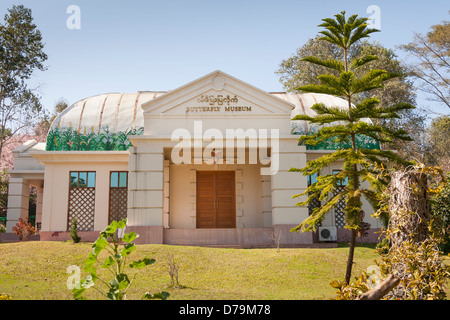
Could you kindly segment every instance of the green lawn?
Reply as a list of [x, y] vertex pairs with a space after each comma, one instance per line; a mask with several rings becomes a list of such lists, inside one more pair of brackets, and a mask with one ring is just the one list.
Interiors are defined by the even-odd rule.
[[[302, 249], [282, 248], [278, 253], [276, 249], [240, 249], [153, 245], [139, 245], [137, 249], [130, 257], [134, 259], [147, 257], [156, 259], [156, 263], [140, 270], [128, 294], [127, 299], [140, 299], [143, 292], [155, 293], [164, 290], [170, 293], [170, 299], [212, 300], [217, 299], [251, 299], [255, 300], [276, 299], [328, 299], [334, 297], [334, 289], [328, 284], [332, 280], [337, 279], [342, 280], [344, 276], [348, 247], [328, 249]], [[8, 294], [14, 299], [72, 299], [71, 293], [66, 284], [68, 278], [67, 267], [71, 265], [81, 266], [91, 249], [91, 244], [83, 243], [78, 244], [59, 242], [30, 242], [19, 243], [0, 243], [0, 294]], [[373, 248], [360, 246], [356, 248], [354, 275], [374, 264], [377, 255]], [[179, 265], [179, 281], [183, 288], [169, 288], [170, 278], [167, 268], [167, 263], [172, 254]], [[94, 299], [98, 297], [93, 289], [85, 296]], [[129, 269], [129, 276], [134, 273]]]

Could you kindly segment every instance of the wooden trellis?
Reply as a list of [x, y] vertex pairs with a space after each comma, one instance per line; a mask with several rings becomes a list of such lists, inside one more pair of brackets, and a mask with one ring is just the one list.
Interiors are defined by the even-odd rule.
[[[344, 228], [346, 224], [345, 221], [345, 212], [346, 202], [344, 198], [337, 203], [337, 204], [335, 208], [335, 219], [336, 227], [339, 228]], [[337, 193], [341, 192], [345, 187], [346, 186], [338, 186], [337, 189]]]
[[109, 224], [113, 221], [119, 221], [127, 217], [127, 204], [128, 192], [127, 188], [110, 188], [109, 207]]
[[69, 190], [68, 218], [68, 230], [70, 230], [72, 226], [73, 219], [77, 217], [77, 231], [93, 231], [94, 229], [95, 196], [95, 188], [85, 187], [81, 188], [75, 187], [70, 187]]
[[312, 215], [313, 211], [315, 208], [319, 208], [321, 206], [321, 202], [318, 197], [314, 197], [310, 203], [309, 202], [308, 207], [309, 215]]

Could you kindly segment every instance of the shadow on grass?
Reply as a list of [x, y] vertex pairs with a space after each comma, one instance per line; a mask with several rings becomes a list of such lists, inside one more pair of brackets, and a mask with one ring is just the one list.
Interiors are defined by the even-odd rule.
[[[366, 248], [375, 249], [377, 244], [373, 243], [358, 243], [357, 241], [356, 246], [357, 247], [361, 247]], [[344, 247], [348, 247], [351, 245], [347, 242], [341, 242], [339, 243], [338, 244], [338, 248]]]

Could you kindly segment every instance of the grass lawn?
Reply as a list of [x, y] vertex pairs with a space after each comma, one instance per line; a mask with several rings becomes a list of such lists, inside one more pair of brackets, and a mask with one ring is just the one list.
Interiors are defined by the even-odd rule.
[[[252, 300], [281, 299], [328, 299], [334, 297], [334, 289], [328, 284], [332, 280], [337, 279], [342, 280], [344, 276], [348, 250], [346, 246], [330, 249], [302, 249], [282, 248], [278, 253], [276, 249], [241, 249], [196, 247], [157, 245], [139, 245], [136, 251], [130, 256], [133, 260], [146, 257], [156, 259], [156, 263], [140, 270], [127, 295], [127, 299], [139, 299], [144, 292], [155, 293], [164, 290], [170, 293], [170, 299], [211, 300], [218, 299], [233, 300], [248, 299]], [[38, 242], [30, 241], [21, 243], [0, 243], [0, 294], [8, 294], [14, 299], [72, 299], [72, 295], [66, 284], [68, 278], [67, 267], [71, 265], [83, 266], [83, 262], [91, 250], [91, 243]], [[355, 276], [372, 264], [378, 256], [370, 246], [358, 246], [356, 250], [354, 272]], [[183, 288], [174, 288], [169, 286], [170, 280], [167, 264], [172, 254], [179, 267], [179, 281]], [[101, 297], [92, 288], [84, 295], [88, 298], [95, 299]], [[99, 271], [99, 275], [110, 281], [106, 274]], [[129, 276], [133, 275], [133, 270], [128, 270]]]

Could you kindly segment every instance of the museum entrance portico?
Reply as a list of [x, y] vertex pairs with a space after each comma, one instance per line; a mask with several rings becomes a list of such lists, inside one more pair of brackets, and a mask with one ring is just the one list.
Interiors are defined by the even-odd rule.
[[131, 144], [129, 163], [129, 190], [128, 219], [130, 228], [140, 233], [143, 242], [192, 245], [272, 246], [274, 231], [281, 235], [281, 244], [295, 245], [312, 243], [312, 234], [289, 233], [289, 230], [308, 214], [307, 208], [296, 206], [297, 200], [291, 198], [306, 188], [306, 177], [287, 173], [290, 168], [306, 164], [305, 147], [298, 146], [297, 137], [290, 135], [290, 121], [293, 105], [221, 72], [217, 71], [150, 101], [142, 105], [144, 120], [144, 134], [130, 137]]
[[[139, 243], [158, 243], [180, 245], [257, 247], [269, 247], [274, 245], [274, 234], [280, 234], [281, 245], [289, 246], [308, 245], [313, 243], [311, 233], [289, 233], [299, 215], [307, 213], [307, 209], [296, 206], [292, 195], [298, 192], [301, 181], [287, 177], [289, 163], [283, 160], [278, 173], [281, 177], [277, 180], [276, 175], [262, 175], [260, 170], [268, 165], [254, 164], [205, 164], [174, 164], [170, 159], [172, 148], [157, 148], [156, 145], [164, 144], [161, 139], [140, 137], [132, 141], [136, 146], [129, 150], [136, 153], [130, 157], [137, 166], [129, 168], [130, 183], [128, 215], [129, 229], [140, 234]], [[218, 211], [225, 212], [225, 221], [217, 223], [219, 216]], [[281, 145], [296, 144], [296, 140], [290, 138]], [[156, 196], [162, 197], [160, 202], [155, 201]], [[219, 201], [222, 195], [223, 207]], [[152, 152], [151, 146], [152, 142], [155, 147]], [[141, 154], [137, 153], [141, 144]], [[295, 156], [292, 161], [299, 160]], [[155, 149], [160, 149], [160, 155]]]

